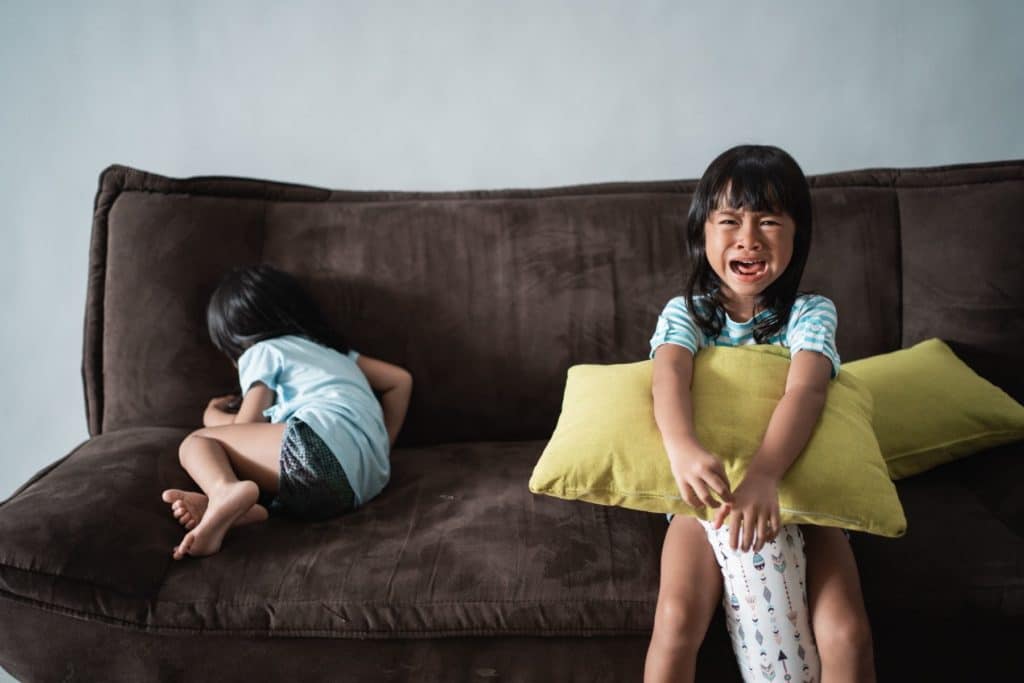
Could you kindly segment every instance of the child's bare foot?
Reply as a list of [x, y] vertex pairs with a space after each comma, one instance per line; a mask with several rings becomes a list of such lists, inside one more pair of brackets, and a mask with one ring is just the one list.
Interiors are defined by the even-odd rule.
[[[173, 516], [187, 529], [191, 530], [200, 522], [207, 508], [209, 499], [205, 494], [197, 492], [173, 489], [163, 491], [162, 498], [165, 502], [170, 503]], [[267, 509], [259, 504], [255, 504], [234, 522], [233, 526], [238, 526], [265, 521], [269, 515]]]
[[253, 481], [239, 481], [224, 484], [211, 492], [207, 509], [198, 525], [186, 534], [179, 545], [174, 550], [174, 559], [182, 559], [185, 555], [200, 556], [210, 555], [219, 551], [224, 537], [235, 521], [239, 518], [257, 502], [259, 493], [258, 486]]

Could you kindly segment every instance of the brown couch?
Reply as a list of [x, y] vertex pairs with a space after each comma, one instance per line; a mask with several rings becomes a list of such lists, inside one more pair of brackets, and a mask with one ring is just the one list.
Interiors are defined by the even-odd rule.
[[[33, 478], [0, 506], [0, 665], [23, 681], [191, 680], [514, 681], [639, 681], [655, 608], [664, 517], [531, 495], [527, 479], [557, 419], [569, 365], [645, 359], [657, 312], [683, 283], [682, 231], [694, 181], [623, 183], [531, 190], [442, 193], [350, 192], [234, 178], [171, 179], [115, 165], [101, 175], [93, 223], [82, 365], [90, 439]], [[237, 389], [234, 370], [206, 339], [203, 307], [219, 275], [231, 265], [263, 261], [297, 274], [359, 349], [409, 368], [417, 380], [409, 416], [393, 458], [393, 478], [381, 496], [354, 514], [319, 524], [278, 520], [233, 530], [217, 556], [174, 562], [170, 554], [183, 532], [159, 497], [163, 488], [194, 486], [177, 461], [177, 444], [198, 423], [207, 398]], [[1024, 160], [939, 168], [855, 171], [812, 177], [816, 233], [803, 285], [833, 298], [840, 313], [838, 347], [844, 361], [889, 351], [935, 336], [946, 339], [974, 369], [1021, 401], [1024, 392]], [[899, 482], [910, 530], [899, 540], [854, 536], [882, 680], [999, 680], [1024, 669], [1017, 644], [1024, 633], [1024, 444], [1014, 444]], [[720, 616], [701, 651], [700, 680], [739, 680]]]

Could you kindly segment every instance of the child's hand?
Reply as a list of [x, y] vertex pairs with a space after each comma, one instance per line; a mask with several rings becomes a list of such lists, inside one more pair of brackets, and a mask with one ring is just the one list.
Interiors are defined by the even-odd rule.
[[209, 402], [207, 408], [221, 411], [227, 413], [237, 412], [238, 407], [241, 402], [241, 396], [237, 394], [230, 394], [212, 398]]
[[724, 522], [729, 524], [730, 546], [733, 550], [741, 549], [744, 553], [752, 549], [758, 551], [768, 542], [774, 539], [780, 530], [780, 518], [778, 498], [777, 480], [770, 476], [749, 471], [734, 493], [733, 502], [722, 507], [718, 512], [714, 521], [715, 530], [720, 528]]
[[231, 394], [212, 398], [209, 402], [203, 416], [203, 421], [204, 427], [213, 427], [234, 423], [234, 411], [237, 411], [237, 405], [232, 412], [229, 410], [234, 402], [236, 405], [240, 398], [237, 394]]
[[684, 446], [675, 452], [669, 454], [672, 472], [684, 501], [693, 508], [699, 509], [706, 505], [711, 508], [718, 508], [721, 504], [710, 494], [713, 490], [723, 501], [730, 502], [733, 498], [729, 488], [728, 479], [721, 461], [697, 443], [692, 443]]

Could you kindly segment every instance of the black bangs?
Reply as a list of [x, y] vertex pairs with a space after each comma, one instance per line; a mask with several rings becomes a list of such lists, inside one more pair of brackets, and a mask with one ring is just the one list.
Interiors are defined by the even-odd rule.
[[736, 168], [731, 175], [720, 179], [720, 187], [710, 189], [708, 215], [715, 209], [727, 208], [732, 209], [745, 209], [758, 212], [777, 212], [784, 211], [785, 202], [781, 198], [781, 189], [770, 175], [764, 173], [764, 168], [748, 166], [747, 168]]
[[700, 208], [703, 220], [707, 220], [711, 212], [719, 208], [744, 209], [761, 212], [786, 212], [798, 223], [809, 218], [809, 197], [806, 180], [802, 172], [789, 155], [776, 148], [756, 146], [743, 146], [730, 151], [741, 152], [720, 157], [713, 162], [701, 184], [707, 181], [703, 192], [697, 191], [703, 204]]

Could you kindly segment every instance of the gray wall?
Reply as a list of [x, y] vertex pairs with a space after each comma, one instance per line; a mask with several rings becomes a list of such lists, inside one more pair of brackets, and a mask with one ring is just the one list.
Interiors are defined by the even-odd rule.
[[930, 165], [1024, 157], [1021, 113], [1024, 109], [1024, 3], [1016, 2], [729, 2], [474, 2], [383, 3], [121, 2], [66, 3], [0, 2], [0, 205], [3, 209], [0, 282], [2, 383], [0, 498], [86, 437], [80, 367], [90, 216], [98, 172], [114, 161], [167, 175], [231, 174], [355, 189], [461, 189], [696, 177], [716, 153], [740, 141], [771, 142], [790, 150], [809, 174], [871, 166]]

